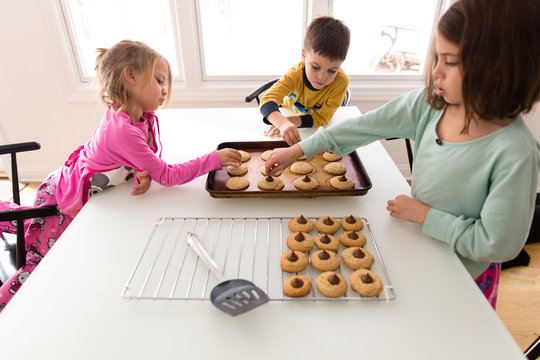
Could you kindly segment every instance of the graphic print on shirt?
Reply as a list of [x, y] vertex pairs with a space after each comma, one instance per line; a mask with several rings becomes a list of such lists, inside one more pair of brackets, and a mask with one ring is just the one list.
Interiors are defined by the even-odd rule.
[[89, 192], [88, 196], [89, 198], [94, 195], [102, 191], [130, 180], [133, 176], [134, 171], [132, 167], [122, 166], [107, 172], [99, 173], [94, 174], [90, 180]]
[[304, 104], [298, 100], [297, 99], [295, 94], [294, 93], [290, 93], [286, 98], [290, 100], [296, 110], [301, 113], [305, 114], [311, 112], [315, 112], [323, 107], [322, 106], [321, 104], [315, 104], [314, 106], [306, 108], [305, 104]]

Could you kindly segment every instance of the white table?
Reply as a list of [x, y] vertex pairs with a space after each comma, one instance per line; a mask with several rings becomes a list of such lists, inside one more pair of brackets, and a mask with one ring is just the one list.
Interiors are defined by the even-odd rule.
[[[410, 191], [408, 185], [379, 142], [357, 150], [374, 185], [364, 196], [305, 199], [217, 199], [210, 197], [204, 188], [206, 175], [184, 185], [167, 188], [154, 184], [145, 195], [138, 197], [129, 196], [131, 184], [122, 185], [92, 198], [0, 316], [0, 351], [2, 359], [150, 359], [172, 358], [193, 359], [349, 359], [524, 359], [521, 351], [457, 258], [447, 246], [422, 235], [418, 225], [391, 218], [385, 209], [387, 200]], [[183, 217], [256, 216], [294, 217], [308, 210], [312, 214], [358, 214], [369, 219], [397, 296], [392, 302], [307, 302], [273, 301], [251, 312], [235, 317], [222, 313], [207, 301], [151, 300], [125, 300], [120, 294], [157, 218], [161, 216]], [[265, 140], [262, 134], [265, 128], [255, 107], [238, 109], [173, 109], [162, 112], [160, 118], [165, 161], [174, 162], [185, 161], [214, 149], [220, 142]], [[340, 108], [333, 121], [338, 121], [358, 113], [358, 108]], [[303, 137], [312, 130], [302, 130]]]

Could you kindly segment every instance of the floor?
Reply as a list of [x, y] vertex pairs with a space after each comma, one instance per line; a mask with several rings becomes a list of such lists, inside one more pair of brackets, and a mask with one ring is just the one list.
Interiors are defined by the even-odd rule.
[[[529, 266], [514, 267], [503, 271], [501, 277], [499, 288], [499, 294], [497, 306], [497, 313], [522, 350], [525, 350], [540, 334], [540, 243], [528, 244], [525, 248], [531, 258]], [[24, 205], [32, 205], [35, 192], [39, 184], [37, 183], [30, 183], [21, 185], [21, 203]], [[5, 185], [10, 181], [0, 173], [0, 186]], [[2, 250], [0, 245], [0, 259], [5, 258], [6, 254], [2, 254]]]
[[525, 350], [540, 334], [540, 243], [535, 243], [524, 246], [531, 259], [529, 266], [522, 266], [510, 268], [502, 271], [499, 288], [499, 292], [497, 306], [497, 313], [522, 350]]

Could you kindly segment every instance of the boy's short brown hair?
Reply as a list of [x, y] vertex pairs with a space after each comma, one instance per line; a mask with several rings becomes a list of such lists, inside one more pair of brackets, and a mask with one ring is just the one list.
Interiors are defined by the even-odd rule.
[[350, 32], [347, 26], [341, 21], [329, 16], [325, 16], [321, 17], [315, 18], [307, 28], [304, 40], [304, 50], [311, 51], [334, 60], [345, 60], [348, 50], [350, 42]]

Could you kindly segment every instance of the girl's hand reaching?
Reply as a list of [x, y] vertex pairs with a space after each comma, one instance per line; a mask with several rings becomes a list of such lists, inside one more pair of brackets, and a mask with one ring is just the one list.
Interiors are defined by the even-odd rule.
[[218, 149], [217, 154], [220, 160], [222, 166], [240, 166], [241, 164], [241, 155], [239, 151], [231, 148], [225, 148], [220, 150], [219, 151]]
[[387, 209], [390, 212], [390, 216], [400, 218], [407, 221], [412, 222], [423, 224], [428, 213], [430, 209], [430, 207], [408, 196], [404, 195], [398, 195], [394, 200], [390, 200], [386, 203], [388, 204]]
[[138, 183], [137, 185], [133, 187], [131, 194], [135, 196], [138, 195], [144, 194], [149, 188], [151, 184], [151, 179], [149, 176], [149, 171], [147, 170], [142, 171], [138, 170], [136, 170], [135, 175], [136, 178]]
[[277, 148], [271, 151], [269, 158], [266, 161], [265, 165], [267, 174], [272, 174], [277, 171], [282, 170], [286, 168], [292, 164], [295, 160], [304, 155], [303, 151], [299, 145], [296, 144], [291, 147], [287, 148]]

